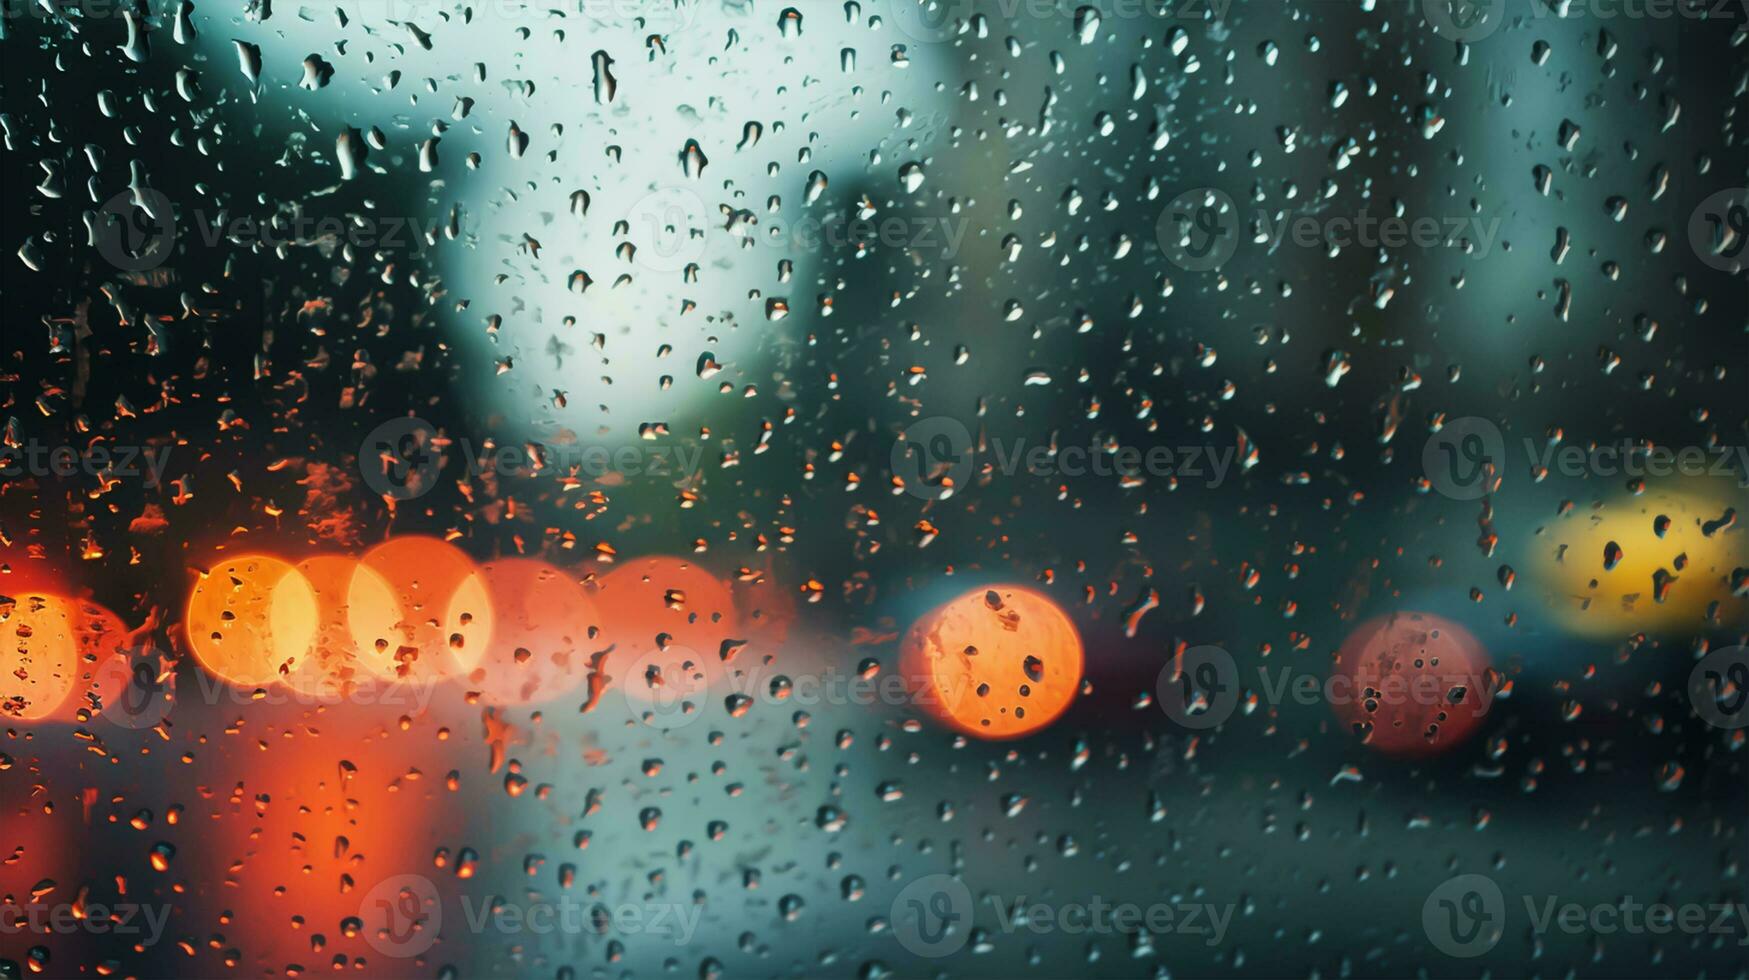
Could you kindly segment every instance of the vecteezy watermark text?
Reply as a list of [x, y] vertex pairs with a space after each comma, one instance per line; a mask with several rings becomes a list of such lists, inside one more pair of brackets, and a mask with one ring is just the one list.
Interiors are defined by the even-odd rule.
[[919, 43], [939, 43], [952, 40], [974, 14], [982, 14], [996, 22], [1058, 20], [1071, 19], [1082, 43], [1092, 43], [1102, 23], [1147, 19], [1156, 21], [1223, 22], [1233, 0], [1103, 0], [1098, 5], [1061, 3], [1057, 0], [891, 0], [891, 18], [901, 35]]
[[0, 935], [30, 934], [41, 935], [60, 935], [83, 934], [133, 937], [137, 945], [152, 947], [161, 939], [171, 911], [169, 905], [145, 904], [131, 902], [103, 903], [45, 903], [36, 901], [20, 903], [7, 899], [0, 901]]
[[713, 207], [687, 186], [669, 185], [655, 189], [631, 204], [624, 217], [634, 248], [633, 259], [641, 265], [660, 272], [679, 271], [690, 265], [703, 264], [714, 248], [735, 249], [770, 247], [794, 254], [849, 251], [859, 255], [881, 248], [937, 253], [950, 260], [959, 255], [972, 223], [969, 218], [956, 214], [880, 213], [867, 204], [850, 208], [836, 207], [790, 219], [723, 206]]
[[[1749, 946], [1749, 906], [1741, 902], [1642, 902], [1631, 895], [1606, 903], [1562, 902], [1558, 895], [1522, 895], [1525, 918], [1532, 933], [1539, 936], [1557, 932], [1571, 936], [1648, 935], [1712, 935], [1734, 946]], [[1423, 928], [1434, 947], [1455, 958], [1472, 958], [1486, 954], [1496, 946], [1505, 933], [1510, 909], [1499, 883], [1485, 875], [1471, 873], [1452, 877], [1431, 891], [1423, 906]]]
[[[990, 910], [989, 919], [1003, 934], [1132, 935], [1144, 940], [1166, 935], [1199, 937], [1208, 947], [1221, 944], [1236, 907], [1230, 904], [1179, 902], [1132, 903], [1110, 901], [1096, 894], [1084, 901], [1034, 901], [1025, 896], [1004, 897], [991, 894], [985, 898]], [[978, 910], [968, 887], [956, 875], [932, 874], [911, 882], [896, 895], [889, 910], [892, 929], [901, 946], [917, 956], [934, 958], [951, 955], [965, 946]]]
[[[263, 219], [221, 211], [215, 214], [198, 208], [183, 218], [191, 221], [198, 240], [209, 249], [224, 243], [241, 248], [275, 251], [291, 247], [346, 248], [365, 251], [422, 254], [442, 238], [458, 233], [456, 219], [437, 216], [351, 214], [344, 216], [282, 213]], [[108, 199], [99, 210], [85, 214], [88, 242], [108, 263], [123, 271], [145, 272], [167, 263], [174, 251], [181, 230], [175, 206], [165, 194], [151, 188], [141, 187], [122, 191]]]
[[1221, 487], [1236, 465], [1240, 473], [1250, 469], [1257, 460], [1255, 452], [1243, 445], [1127, 445], [1108, 440], [1086, 444], [1050, 442], [1042, 443], [996, 437], [985, 440], [983, 450], [976, 449], [968, 429], [955, 418], [934, 416], [911, 422], [896, 438], [888, 456], [894, 494], [907, 493], [926, 499], [945, 499], [966, 485], [979, 470], [1010, 476], [1023, 472], [1029, 476], [1074, 478], [1090, 476], [1127, 480], [1156, 477], [1196, 483], [1209, 488]]
[[[475, 937], [490, 934], [541, 937], [557, 935], [641, 936], [683, 945], [693, 941], [705, 907], [699, 903], [671, 901], [583, 902], [564, 894], [553, 900], [514, 902], [500, 898], [479, 898], [463, 894], [458, 897], [462, 928]], [[434, 881], [422, 875], [406, 874], [390, 877], [376, 884], [360, 901], [359, 919], [366, 942], [385, 956], [404, 958], [421, 955], [434, 944], [445, 923], [445, 902]]]
[[1555, 4], [1544, 0], [1421, 0], [1420, 5], [1429, 27], [1443, 39], [1472, 44], [1487, 38], [1509, 22], [1534, 23], [1544, 19], [1591, 19], [1603, 21], [1707, 20], [1728, 22], [1744, 20], [1746, 0], [1563, 0]]
[[[1526, 437], [1522, 446], [1530, 477], [1536, 483], [1552, 475], [1568, 478], [1603, 477], [1730, 477], [1741, 487], [1749, 487], [1749, 446], [1662, 446], [1627, 440], [1582, 446]], [[1425, 487], [1456, 500], [1474, 500], [1492, 492], [1507, 476], [1506, 440], [1499, 427], [1487, 419], [1470, 415], [1441, 424], [1422, 449]]]
[[104, 480], [144, 477], [147, 488], [159, 486], [173, 447], [167, 444], [158, 446], [110, 445], [99, 442], [81, 447], [66, 445], [45, 445], [33, 442], [17, 445], [0, 445], [0, 476], [15, 478], [26, 476], [66, 479], [81, 475]]
[[1231, 259], [1246, 241], [1273, 255], [1285, 241], [1294, 246], [1334, 253], [1349, 247], [1376, 248], [1460, 248], [1478, 256], [1490, 253], [1503, 221], [1474, 214], [1412, 217], [1394, 214], [1376, 215], [1364, 209], [1355, 214], [1270, 212], [1262, 207], [1253, 209], [1248, 222], [1231, 196], [1218, 189], [1204, 186], [1179, 193], [1159, 215], [1156, 225], [1156, 240], [1169, 260], [1188, 271], [1214, 271]]
[[449, 461], [448, 449], [453, 446], [461, 452], [468, 475], [513, 478], [551, 477], [562, 480], [596, 480], [611, 474], [629, 478], [642, 477], [677, 480], [697, 474], [705, 449], [676, 444], [611, 446], [579, 443], [525, 443], [521, 445], [477, 444], [468, 439], [448, 440], [424, 419], [410, 416], [391, 419], [376, 426], [361, 443], [358, 460], [363, 480], [373, 491], [396, 500], [412, 500], [430, 492]]
[[1234, 657], [1220, 646], [1207, 645], [1188, 648], [1161, 669], [1155, 686], [1161, 709], [1175, 722], [1186, 729], [1205, 730], [1225, 723], [1242, 705], [1248, 714], [1260, 704], [1276, 706], [1292, 703], [1307, 706], [1318, 704], [1334, 706], [1362, 704], [1372, 707], [1407, 706], [1436, 709], [1449, 707], [1460, 701], [1476, 705], [1478, 717], [1487, 713], [1497, 692], [1486, 675], [1473, 671], [1432, 668], [1410, 672], [1389, 672], [1365, 684], [1346, 672], [1334, 672], [1323, 678], [1295, 671], [1292, 666], [1256, 666], [1256, 685], [1248, 684]]

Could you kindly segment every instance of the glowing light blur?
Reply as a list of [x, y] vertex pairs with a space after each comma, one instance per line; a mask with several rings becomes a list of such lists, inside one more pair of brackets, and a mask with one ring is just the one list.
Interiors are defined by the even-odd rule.
[[1344, 640], [1334, 669], [1341, 682], [1331, 684], [1332, 708], [1347, 729], [1363, 736], [1368, 746], [1391, 755], [1437, 755], [1464, 743], [1480, 728], [1493, 696], [1489, 654], [1480, 642], [1460, 624], [1426, 612], [1401, 612], [1363, 622]]
[[[311, 624], [288, 624], [288, 628], [312, 629], [314, 638], [307, 651], [282, 665], [281, 680], [298, 693], [321, 699], [337, 699], [357, 688], [369, 676], [358, 660], [357, 649], [347, 614], [349, 591], [358, 562], [343, 556], [322, 555], [305, 559], [295, 567], [309, 587], [314, 601]], [[295, 602], [276, 606], [276, 610], [290, 618], [306, 612]]]
[[488, 563], [480, 569], [496, 605], [494, 635], [485, 655], [467, 676], [467, 686], [495, 704], [543, 702], [559, 697], [574, 689], [587, 673], [589, 652], [599, 648], [590, 638], [591, 627], [599, 621], [599, 613], [574, 578], [543, 562], [531, 559], [514, 558]]
[[493, 597], [472, 561], [459, 549], [438, 539], [412, 536], [394, 539], [372, 549], [360, 558], [348, 585], [347, 614], [359, 661], [370, 672], [381, 678], [427, 681], [455, 676], [471, 669], [486, 653], [494, 627]]
[[723, 687], [722, 650], [724, 641], [741, 639], [732, 596], [727, 586], [706, 570], [685, 559], [667, 556], [651, 556], [628, 561], [594, 581], [594, 599], [604, 618], [603, 639], [614, 647], [608, 662], [612, 685], [619, 686], [632, 701], [667, 704], [679, 698], [695, 700]]
[[1558, 621], [1572, 632], [1591, 637], [1623, 637], [1639, 631], [1704, 629], [1711, 605], [1741, 603], [1731, 597], [1730, 577], [1734, 567], [1743, 564], [1743, 549], [1718, 525], [1731, 502], [1721, 497], [1691, 490], [1659, 490], [1638, 497], [1622, 494], [1597, 508], [1556, 517], [1528, 546], [1532, 581], [1544, 584], [1543, 598]]
[[1083, 646], [1073, 622], [1049, 597], [1019, 585], [995, 585], [971, 590], [934, 609], [911, 626], [903, 640], [900, 668], [918, 703], [952, 729], [986, 739], [1017, 738], [1045, 728], [1068, 708], [1080, 687], [1084, 664]]
[[75, 686], [79, 609], [74, 601], [51, 594], [32, 592], [16, 597], [15, 601], [0, 604], [0, 715], [17, 720], [37, 720], [53, 715]]
[[189, 643], [198, 661], [213, 675], [239, 686], [263, 686], [279, 679], [281, 666], [304, 656], [315, 636], [316, 600], [308, 581], [289, 563], [267, 555], [246, 555], [226, 559], [200, 577], [189, 597], [185, 622]]

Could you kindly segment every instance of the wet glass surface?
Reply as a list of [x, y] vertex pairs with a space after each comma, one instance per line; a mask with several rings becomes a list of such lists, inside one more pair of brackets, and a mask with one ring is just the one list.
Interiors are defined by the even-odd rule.
[[1549, 977], [1749, 976], [1749, 534], [1749, 6], [1735, 0], [851, 0], [0, 0], [0, 977]]

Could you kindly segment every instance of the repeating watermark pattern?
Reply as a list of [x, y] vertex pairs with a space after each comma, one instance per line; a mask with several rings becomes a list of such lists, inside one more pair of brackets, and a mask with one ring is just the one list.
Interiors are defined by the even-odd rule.
[[107, 935], [129, 937], [133, 943], [143, 947], [155, 946], [163, 936], [171, 911], [170, 905], [131, 902], [101, 903], [47, 903], [34, 901], [21, 903], [4, 897], [0, 902], [0, 935]]
[[1422, 10], [1430, 26], [1439, 36], [1454, 42], [1475, 42], [1490, 35], [1500, 27], [1506, 15], [1507, 0], [1422, 0]]
[[465, 438], [452, 441], [441, 437], [434, 426], [422, 418], [410, 416], [385, 420], [370, 431], [360, 445], [358, 457], [363, 482], [374, 492], [397, 501], [416, 499], [432, 491], [448, 460], [448, 447], [458, 448], [469, 476], [493, 475], [502, 478], [530, 478], [547, 475], [562, 479], [599, 479], [610, 474], [631, 478], [642, 477], [679, 480], [697, 475], [705, 449], [680, 445], [649, 446], [612, 446], [577, 443], [529, 443], [519, 446], [479, 444]]
[[1498, 426], [1483, 417], [1468, 416], [1445, 423], [1423, 447], [1423, 470], [1432, 487], [1446, 497], [1458, 500], [1477, 499], [1491, 492], [1501, 477], [1505, 456], [1504, 438]]
[[1218, 189], [1205, 187], [1188, 190], [1177, 195], [1160, 214], [1156, 224], [1156, 239], [1170, 262], [1188, 271], [1197, 272], [1217, 269], [1233, 257], [1239, 245], [1239, 210], [1231, 196]]
[[191, 694], [208, 707], [224, 705], [240, 708], [251, 706], [276, 707], [290, 705], [313, 707], [345, 704], [360, 707], [379, 707], [399, 709], [411, 715], [423, 715], [445, 682], [443, 678], [422, 679], [363, 677], [349, 683], [330, 676], [315, 678], [302, 686], [283, 683], [255, 686], [226, 683], [202, 670], [195, 670], [196, 685], [192, 691], [184, 685], [184, 701]]
[[15, 478], [27, 476], [64, 479], [83, 476], [103, 481], [143, 478], [145, 487], [158, 487], [174, 446], [113, 445], [97, 442], [82, 447], [63, 444], [49, 445], [32, 442], [18, 445], [0, 445], [0, 476]]
[[935, 416], [912, 422], [899, 434], [889, 454], [890, 472], [902, 482], [906, 492], [924, 499], [948, 499], [957, 489], [967, 485], [974, 471], [975, 455], [970, 431], [956, 419], [945, 416]]
[[1744, 251], [1749, 242], [1749, 188], [1739, 187], [1719, 191], [1706, 198], [1691, 214], [1688, 231], [1691, 244], [1700, 260], [1710, 267], [1735, 274], [1744, 272], [1746, 265]]
[[898, 893], [891, 905], [890, 920], [895, 936], [904, 948], [916, 955], [931, 958], [950, 955], [964, 946], [968, 939], [975, 911], [973, 897], [969, 889], [958, 877], [945, 874], [933, 874], [913, 881]]
[[110, 702], [94, 706], [99, 720], [122, 729], [139, 730], [154, 728], [166, 719], [177, 703], [177, 687], [174, 673], [162, 670], [166, 657], [163, 651], [150, 647], [140, 647], [119, 652], [99, 666], [93, 688], [118, 692]]
[[412, 715], [424, 714], [443, 685], [443, 679], [392, 679], [369, 677], [345, 683], [330, 677], [303, 684], [233, 685], [195, 668], [193, 685], [178, 684], [176, 672], [162, 669], [168, 658], [160, 649], [145, 646], [120, 651], [97, 668], [88, 689], [110, 694], [88, 704], [96, 720], [124, 729], [150, 729], [166, 719], [176, 707], [197, 704], [209, 707], [227, 706], [231, 708], [346, 705], [393, 708]]
[[704, 263], [714, 246], [723, 249], [773, 248], [789, 254], [816, 254], [847, 251], [862, 254], [881, 248], [937, 253], [949, 261], [959, 255], [973, 223], [967, 218], [950, 214], [881, 213], [866, 205], [853, 210], [833, 209], [788, 220], [774, 215], [707, 205], [702, 197], [686, 186], [670, 185], [656, 189], [631, 204], [624, 217], [634, 249], [632, 259], [644, 267], [657, 272], [673, 272]]
[[630, 661], [622, 670], [609, 661], [617, 689], [630, 715], [648, 726], [662, 730], [675, 730], [686, 726], [700, 718], [712, 698], [723, 691], [721, 656], [715, 652], [708, 656], [680, 644], [670, 644], [665, 647], [648, 651]]
[[983, 460], [983, 470], [1007, 476], [1022, 475], [1047, 478], [1109, 477], [1128, 480], [1144, 477], [1170, 478], [1216, 488], [1224, 484], [1236, 465], [1241, 473], [1255, 465], [1256, 456], [1237, 445], [1152, 445], [1145, 447], [1098, 440], [1087, 444], [1036, 443], [1025, 439], [990, 438], [977, 450], [968, 429], [953, 417], [935, 416], [914, 421], [898, 434], [889, 453], [889, 469], [895, 480], [894, 491], [930, 500], [944, 500], [966, 485]]
[[1687, 687], [1695, 711], [1706, 723], [1721, 729], [1734, 730], [1749, 726], [1749, 646], [1736, 645], [1713, 651], [1697, 662], [1691, 673]]
[[118, 193], [106, 200], [99, 211], [87, 217], [89, 243], [104, 260], [123, 272], [147, 272], [164, 264], [174, 251], [178, 233], [173, 204], [165, 194], [150, 188], [137, 188]]
[[369, 432], [362, 443], [358, 455], [362, 478], [367, 487], [384, 497], [404, 501], [422, 496], [435, 487], [435, 478], [441, 466], [441, 459], [436, 447], [437, 432], [430, 423], [418, 417], [401, 417], [382, 422]]
[[[1221, 944], [1236, 907], [1230, 904], [1175, 902], [1137, 903], [1108, 901], [1097, 894], [1084, 901], [1058, 902], [1029, 901], [1024, 895], [1008, 898], [991, 894], [984, 899], [991, 912], [987, 918], [1001, 934], [1127, 935], [1195, 937], [1210, 947]], [[903, 948], [917, 956], [935, 959], [951, 955], [966, 946], [978, 908], [968, 887], [956, 875], [932, 874], [911, 882], [894, 897], [889, 914], [892, 931]]]
[[717, 709], [736, 717], [763, 706], [800, 710], [824, 707], [860, 707], [929, 708], [960, 702], [976, 682], [972, 677], [933, 677], [929, 684], [900, 672], [881, 671], [871, 659], [856, 671], [830, 666], [821, 671], [785, 672], [758, 658], [724, 660], [722, 652], [704, 654], [684, 646], [672, 644], [629, 660], [619, 669], [610, 658], [608, 669], [630, 715], [647, 726], [663, 730], [681, 729]]
[[[666, 36], [686, 30], [698, 16], [698, 12], [709, 0], [582, 0], [582, 14], [596, 23], [609, 26], [633, 25], [646, 33], [658, 33]], [[513, 0], [494, 0], [499, 4], [510, 8]], [[526, 6], [522, 12], [526, 19]]]
[[1248, 220], [1232, 197], [1220, 189], [1204, 186], [1179, 193], [1160, 214], [1156, 223], [1156, 240], [1170, 262], [1190, 272], [1217, 270], [1233, 258], [1246, 241], [1273, 255], [1285, 242], [1296, 247], [1332, 252], [1351, 247], [1399, 249], [1460, 248], [1479, 256], [1488, 254], [1498, 238], [1502, 220], [1475, 215], [1421, 216], [1379, 215], [1363, 210], [1355, 214], [1272, 214], [1261, 206], [1252, 210]]
[[1464, 958], [1480, 955], [1492, 949], [1503, 934], [1506, 914], [1505, 898], [1497, 883], [1485, 875], [1465, 874], [1451, 878], [1434, 889], [1425, 901], [1422, 914], [1424, 930], [1435, 948], [1450, 956]]
[[[891, 20], [899, 32], [915, 42], [929, 44], [951, 41], [975, 14], [982, 14], [997, 22], [1073, 19], [1082, 43], [1091, 43], [1101, 23], [1139, 20], [1214, 23], [1224, 21], [1233, 0], [1102, 0], [1097, 4], [1068, 4], [1055, 0], [889, 0]], [[1087, 10], [1097, 10], [1097, 18], [1088, 14]]]
[[[246, 249], [278, 250], [295, 247], [341, 248], [373, 252], [395, 252], [420, 255], [453, 230], [450, 219], [439, 216], [353, 214], [344, 216], [296, 214], [277, 214], [266, 220], [222, 211], [215, 214], [198, 208], [184, 218], [191, 223], [199, 243], [210, 249], [225, 244]], [[181, 227], [172, 201], [160, 191], [140, 186], [112, 195], [98, 211], [85, 214], [89, 243], [106, 262], [123, 272], [142, 273], [162, 266], [174, 254]]]
[[1213, 728], [1228, 721], [1243, 702], [1252, 711], [1259, 705], [1278, 706], [1291, 703], [1303, 706], [1364, 704], [1372, 707], [1411, 706], [1440, 709], [1453, 705], [1455, 697], [1476, 705], [1478, 717], [1487, 715], [1496, 692], [1488, 677], [1472, 671], [1431, 669], [1409, 672], [1390, 672], [1364, 685], [1346, 673], [1336, 672], [1324, 677], [1297, 672], [1292, 666], [1256, 666], [1254, 684], [1229, 652], [1216, 645], [1201, 645], [1185, 650], [1160, 669], [1155, 688], [1160, 708], [1180, 727], [1198, 731]]
[[358, 915], [366, 941], [381, 954], [394, 958], [409, 958], [423, 954], [436, 943], [447, 921], [452, 930], [458, 926], [471, 936], [491, 935], [529, 937], [594, 935], [598, 936], [649, 937], [679, 945], [690, 944], [698, 928], [705, 907], [699, 903], [651, 901], [610, 903], [584, 902], [562, 895], [553, 900], [514, 902], [499, 898], [479, 898], [464, 894], [456, 897], [461, 917], [445, 916], [443, 897], [433, 881], [423, 875], [403, 874], [380, 881], [361, 900]]
[[380, 954], [395, 958], [406, 958], [421, 955], [437, 942], [443, 922], [441, 897], [432, 881], [422, 875], [404, 874], [384, 879], [371, 888], [360, 901], [358, 916], [366, 942]]
[[[1749, 487], [1749, 446], [1658, 446], [1627, 440], [1583, 446], [1526, 438], [1521, 442], [1527, 471], [1534, 483], [1552, 476], [1574, 479], [1593, 477], [1610, 478], [1718, 477], [1734, 479], [1739, 487]], [[1493, 492], [1502, 484], [1507, 472], [1507, 444], [1499, 427], [1486, 418], [1468, 416], [1444, 423], [1423, 446], [1423, 469], [1428, 485], [1442, 495], [1457, 500], [1474, 500]]]
[[398, 252], [420, 255], [438, 241], [448, 223], [444, 217], [381, 215], [318, 216], [303, 214], [281, 214], [263, 222], [249, 216], [211, 215], [197, 208], [191, 217], [203, 246], [213, 248], [224, 242], [246, 249], [261, 248], [273, 250], [289, 247], [349, 248], [377, 252]]
[[1589, 19], [1607, 22], [1687, 20], [1698, 21], [1742, 21], [1749, 6], [1742, 0], [1562, 0], [1558, 4], [1540, 0], [1421, 0], [1421, 8], [1428, 25], [1439, 37], [1453, 42], [1475, 43], [1488, 38], [1510, 22], [1536, 23], [1545, 19]]
[[[1521, 895], [1528, 930], [1536, 936], [1558, 933], [1575, 936], [1660, 935], [1714, 936], [1717, 942], [1749, 947], [1749, 906], [1742, 902], [1644, 903], [1631, 896], [1601, 903], [1562, 902], [1558, 895]], [[1490, 952], [1503, 937], [1511, 910], [1498, 883], [1484, 874], [1458, 874], [1432, 890], [1423, 906], [1423, 925], [1430, 942], [1444, 954], [1457, 958], [1473, 958]]]

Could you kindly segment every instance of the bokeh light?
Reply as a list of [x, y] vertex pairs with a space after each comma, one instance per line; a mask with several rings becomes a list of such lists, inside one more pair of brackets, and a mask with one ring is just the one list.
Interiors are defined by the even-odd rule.
[[993, 585], [968, 591], [926, 614], [905, 632], [899, 669], [921, 705], [943, 723], [964, 733], [990, 739], [1017, 738], [1045, 728], [1068, 708], [1081, 686], [1084, 658], [1080, 635], [1070, 618], [1049, 597], [1021, 585]]

